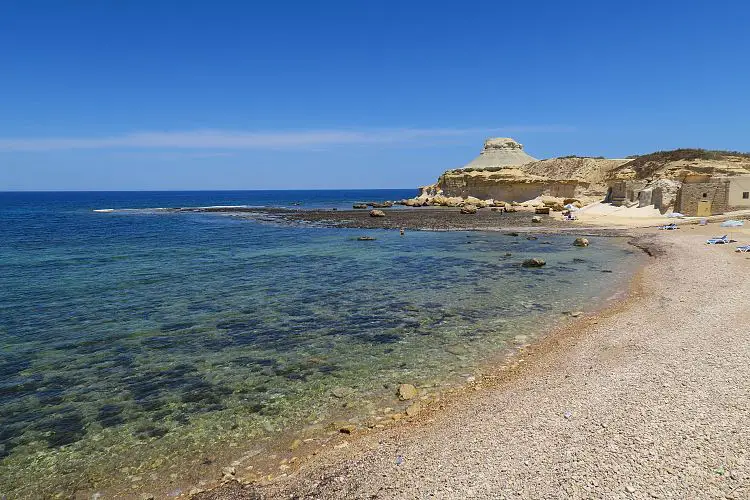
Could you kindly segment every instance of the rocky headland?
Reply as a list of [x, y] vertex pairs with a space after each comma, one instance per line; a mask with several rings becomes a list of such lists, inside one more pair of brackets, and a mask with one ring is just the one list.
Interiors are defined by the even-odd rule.
[[567, 199], [570, 204], [576, 201], [583, 204], [603, 199], [607, 191], [607, 173], [629, 161], [625, 159], [609, 159], [572, 156], [542, 160], [538, 160], [525, 153], [521, 144], [510, 138], [495, 138], [486, 140], [480, 155], [463, 167], [446, 171], [438, 179], [436, 183], [422, 187], [418, 196], [411, 200], [405, 200], [404, 204], [411, 206], [437, 205], [444, 206], [461, 206], [468, 203], [478, 206], [516, 206], [526, 204], [542, 204], [550, 200], [552, 206], [558, 205], [561, 211]]
[[622, 159], [570, 156], [539, 160], [525, 153], [521, 144], [510, 138], [493, 138], [486, 141], [479, 156], [461, 168], [449, 170], [440, 175], [436, 183], [421, 187], [417, 197], [398, 202], [411, 207], [430, 206], [461, 207], [468, 204], [481, 208], [489, 206], [502, 207], [549, 207], [556, 211], [563, 211], [567, 205], [576, 204], [583, 206], [604, 201], [628, 207], [653, 207], [663, 213], [678, 209], [680, 190], [684, 182], [704, 182], [710, 179], [750, 175], [750, 154], [726, 151], [711, 151], [699, 149], [682, 149], [658, 152]]

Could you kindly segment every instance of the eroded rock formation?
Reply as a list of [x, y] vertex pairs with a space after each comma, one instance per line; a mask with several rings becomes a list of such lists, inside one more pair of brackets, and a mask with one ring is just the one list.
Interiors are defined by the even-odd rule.
[[[521, 144], [510, 138], [495, 138], [486, 140], [479, 156], [463, 167], [444, 172], [435, 184], [421, 188], [420, 196], [408, 204], [415, 206], [426, 204], [458, 206], [465, 202], [481, 207], [498, 202], [524, 202], [542, 197], [589, 199], [603, 198], [607, 188], [605, 180], [607, 172], [629, 161], [575, 157], [557, 158], [539, 161], [525, 153]], [[466, 200], [469, 196], [485, 200], [484, 204]]]

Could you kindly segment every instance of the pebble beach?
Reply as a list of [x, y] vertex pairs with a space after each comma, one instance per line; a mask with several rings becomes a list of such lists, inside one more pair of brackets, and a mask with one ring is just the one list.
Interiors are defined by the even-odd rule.
[[737, 244], [713, 246], [704, 241], [723, 229], [711, 223], [707, 226], [683, 226], [680, 231], [631, 230], [652, 256], [634, 279], [628, 298], [599, 313], [580, 316], [520, 353], [514, 363], [483, 375], [456, 396], [441, 401], [381, 432], [345, 435], [327, 450], [265, 483], [245, 483], [228, 478], [222, 487], [195, 495], [201, 499], [264, 498], [652, 498], [750, 498], [750, 436], [750, 347], [748, 343], [750, 258], [733, 250], [750, 237], [747, 229], [732, 231]]

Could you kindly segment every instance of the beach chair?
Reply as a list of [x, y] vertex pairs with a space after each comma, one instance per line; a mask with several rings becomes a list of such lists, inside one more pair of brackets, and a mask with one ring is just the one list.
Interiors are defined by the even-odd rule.
[[737, 247], [736, 251], [738, 252], [745, 253], [750, 253], [750, 244], [746, 245], [744, 245]]
[[728, 239], [728, 235], [722, 235], [724, 236], [708, 239], [706, 243], [711, 245], [720, 244], [726, 244], [730, 243], [730, 240]]
[[670, 224], [659, 226], [658, 229], [663, 230], [672, 230], [679, 229], [679, 227], [674, 223], [670, 223]]

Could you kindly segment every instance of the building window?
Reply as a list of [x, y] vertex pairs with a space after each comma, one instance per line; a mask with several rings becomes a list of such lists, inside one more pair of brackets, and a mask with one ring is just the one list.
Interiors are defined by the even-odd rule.
[[745, 199], [750, 199], [750, 192], [743, 192], [742, 194], [742, 198]]
[[707, 193], [703, 193], [702, 196], [703, 198], [707, 198]]

